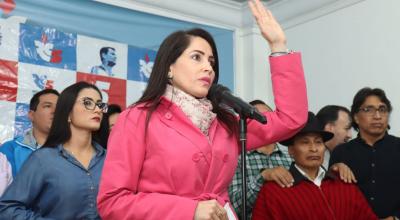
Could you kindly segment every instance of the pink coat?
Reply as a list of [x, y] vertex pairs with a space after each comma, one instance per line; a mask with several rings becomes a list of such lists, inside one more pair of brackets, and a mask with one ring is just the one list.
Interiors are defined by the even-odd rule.
[[[230, 136], [217, 119], [213, 121], [209, 131], [210, 142], [203, 134], [184, 114], [178, 107], [164, 98], [152, 116], [145, 136], [145, 127], [146, 113], [140, 105], [126, 110], [120, 115], [117, 123], [113, 128], [108, 144], [108, 150], [100, 183], [98, 199], [98, 209], [102, 219], [144, 219], [149, 220], [170, 219], [178, 220], [193, 219], [198, 201], [216, 199], [223, 207], [229, 200], [227, 189], [236, 170], [239, 148], [236, 135]], [[296, 133], [303, 126], [307, 119], [307, 101], [306, 88], [300, 54], [296, 53], [290, 55], [270, 58], [273, 87], [276, 107], [276, 111], [265, 113], [268, 122], [265, 126], [255, 121], [249, 120], [248, 125], [248, 146], [257, 147], [290, 137]]]

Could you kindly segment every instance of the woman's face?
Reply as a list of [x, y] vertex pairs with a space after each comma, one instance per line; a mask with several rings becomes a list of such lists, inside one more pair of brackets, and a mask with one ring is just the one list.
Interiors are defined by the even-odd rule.
[[170, 67], [170, 75], [172, 75], [172, 79], [171, 82], [173, 86], [178, 88], [183, 91], [197, 98], [202, 98], [207, 96], [209, 88], [210, 88], [215, 77], [215, 72], [213, 71], [213, 67], [215, 62], [211, 46], [209, 45], [207, 41], [202, 38], [198, 37], [191, 37], [189, 46], [186, 49]]
[[90, 88], [86, 88], [81, 90], [78, 95], [75, 103], [69, 117], [70, 121], [70, 126], [75, 128], [80, 129], [91, 131], [95, 131], [99, 129], [101, 120], [102, 120], [103, 112], [96, 104], [102, 103], [101, 97], [99, 93], [94, 89]]

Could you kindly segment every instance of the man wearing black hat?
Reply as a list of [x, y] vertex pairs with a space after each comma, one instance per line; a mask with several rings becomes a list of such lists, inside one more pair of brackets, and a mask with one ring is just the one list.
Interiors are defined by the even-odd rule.
[[290, 172], [294, 179], [294, 185], [289, 188], [283, 188], [274, 182], [268, 182], [264, 185], [259, 194], [253, 212], [253, 220], [263, 219], [307, 219], [311, 220], [324, 219], [361, 219], [365, 220], [374, 219], [378, 219], [369, 206], [365, 198], [355, 185], [344, 183], [331, 173], [326, 171], [322, 166], [325, 148], [324, 143], [333, 137], [333, 133], [328, 132], [323, 130], [321, 125], [315, 117], [310, 111], [306, 126], [294, 136], [280, 143], [288, 147], [289, 154], [293, 157], [295, 162], [290, 166]]

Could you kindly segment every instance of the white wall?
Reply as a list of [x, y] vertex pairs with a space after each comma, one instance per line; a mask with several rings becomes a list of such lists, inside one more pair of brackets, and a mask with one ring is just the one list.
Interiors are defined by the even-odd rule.
[[317, 111], [323, 106], [329, 104], [337, 104], [346, 106], [350, 108], [355, 93], [361, 88], [366, 86], [373, 87], [379, 87], [385, 90], [394, 108], [391, 117], [391, 134], [400, 135], [400, 29], [400, 0], [390, 0], [380, 1], [374, 0], [366, 0], [304, 23], [286, 29], [290, 47], [303, 53], [303, 62], [306, 73], [310, 110]]
[[[391, 119], [392, 128], [390, 133], [400, 135], [400, 86], [397, 85], [400, 80], [400, 42], [400, 14], [398, 10], [400, 6], [400, 0], [273, 0], [270, 9], [283, 26], [286, 32], [290, 48], [302, 52], [307, 81], [310, 110], [316, 112], [323, 106], [329, 104], [336, 104], [350, 107], [354, 94], [361, 88], [365, 86], [384, 88], [394, 107]], [[97, 0], [97, 1], [146, 12], [188, 21], [200, 23], [235, 30], [235, 93], [249, 101], [258, 97], [272, 105], [273, 99], [269, 74], [268, 56], [269, 52], [267, 44], [258, 31], [246, 4], [235, 4], [226, 0], [185, 0], [185, 4], [180, 4], [181, 0], [162, 1], [158, 0]], [[206, 10], [197, 10], [201, 8]]]

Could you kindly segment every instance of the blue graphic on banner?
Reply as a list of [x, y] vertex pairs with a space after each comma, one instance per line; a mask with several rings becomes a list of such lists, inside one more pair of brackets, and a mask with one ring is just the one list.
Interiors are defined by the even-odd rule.
[[156, 51], [143, 48], [134, 47], [129, 45], [128, 50], [128, 77], [127, 75], [128, 80], [140, 81], [144, 82], [148, 82], [152, 68], [153, 68], [154, 61], [156, 56]]
[[23, 136], [30, 128], [31, 130], [31, 122], [29, 118], [28, 117], [29, 108], [29, 104], [21, 103], [16, 103], [16, 110], [14, 128], [14, 137], [16, 137]]
[[34, 82], [38, 88], [40, 88], [42, 91], [45, 87], [45, 84], [47, 80], [47, 75], [39, 75], [34, 73], [32, 74], [34, 81]]
[[64, 69], [76, 70], [76, 44], [77, 40], [76, 34], [62, 32], [52, 28], [46, 28], [24, 24], [20, 24], [20, 31], [19, 56], [19, 61], [22, 62], [53, 67]]
[[40, 89], [38, 92], [41, 90], [46, 89], [53, 89], [53, 85], [54, 81], [53, 80], [49, 80], [47, 75], [41, 75], [36, 73], [32, 73], [32, 76], [34, 84]]

